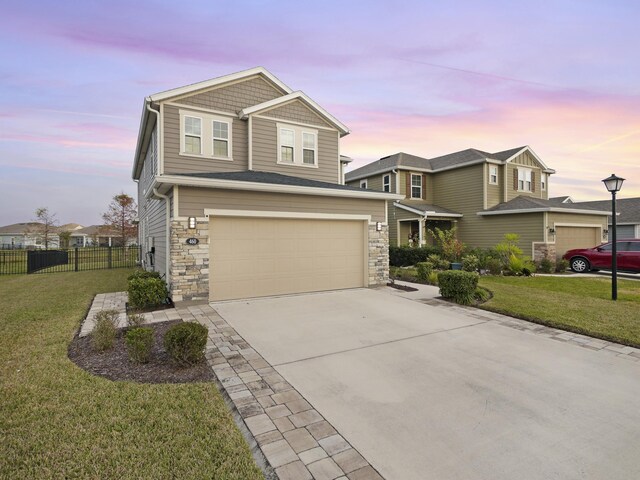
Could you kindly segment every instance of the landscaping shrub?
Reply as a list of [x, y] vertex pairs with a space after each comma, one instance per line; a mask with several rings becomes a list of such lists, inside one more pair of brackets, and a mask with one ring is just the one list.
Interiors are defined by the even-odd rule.
[[469, 272], [457, 270], [455, 271], [446, 271], [438, 273], [438, 283], [440, 287], [440, 294], [445, 298], [450, 299], [462, 305], [468, 305], [473, 303], [475, 297], [475, 293], [478, 283], [479, 275], [474, 272]]
[[417, 271], [417, 277], [418, 281], [422, 283], [426, 283], [430, 274], [433, 270], [433, 264], [430, 262], [420, 262], [416, 265]]
[[417, 264], [417, 263], [426, 261], [429, 255], [439, 252], [437, 248], [432, 246], [414, 247], [405, 245], [401, 246], [389, 246], [389, 257], [390, 265], [398, 267], [403, 266], [409, 266]]
[[135, 362], [140, 363], [148, 363], [150, 356], [151, 348], [153, 344], [153, 329], [150, 327], [135, 327], [126, 332], [125, 341], [130, 359]]
[[462, 257], [462, 269], [465, 271], [474, 272], [478, 270], [480, 265], [480, 261], [478, 257], [471, 254], [469, 254]]
[[549, 258], [545, 257], [539, 262], [538, 269], [540, 272], [550, 274], [548, 273], [553, 273], [555, 269], [555, 267], [553, 263]]
[[562, 273], [567, 271], [566, 270], [569, 268], [569, 264], [568, 260], [564, 259], [559, 259], [556, 263], [556, 272]]
[[95, 325], [91, 333], [91, 339], [93, 347], [97, 351], [104, 351], [113, 348], [117, 332], [119, 312], [116, 310], [105, 310], [98, 312], [95, 316]]
[[458, 262], [465, 248], [465, 245], [457, 239], [457, 227], [456, 226], [444, 230], [437, 227], [432, 230], [428, 230], [428, 232], [434, 239], [437, 243], [444, 258], [449, 262]]
[[142, 269], [136, 269], [133, 273], [128, 276], [128, 280], [136, 279], [151, 278], [161, 278], [161, 276], [159, 272], [155, 271], [149, 271]]
[[129, 305], [134, 308], [141, 309], [163, 305], [167, 297], [168, 293], [165, 281], [158, 277], [153, 276], [143, 277], [132, 277], [128, 283], [128, 291]]
[[144, 324], [146, 320], [145, 319], [144, 315], [139, 313], [131, 313], [127, 315], [127, 325], [130, 327], [139, 327]]
[[481, 287], [477, 287], [474, 293], [475, 300], [479, 303], [483, 303], [489, 300], [490, 296], [491, 296], [489, 291]]
[[429, 275], [427, 281], [428, 284], [431, 285], [437, 286], [438, 284], [438, 272], [432, 271]]
[[502, 273], [502, 263], [499, 259], [495, 258], [488, 258], [485, 267], [491, 275], [501, 275]]
[[191, 366], [203, 360], [207, 337], [208, 329], [197, 322], [185, 322], [176, 325], [170, 328], [165, 335], [164, 340], [164, 346], [171, 357], [179, 364], [183, 366]]
[[438, 270], [448, 270], [450, 266], [450, 262], [447, 260], [440, 257], [440, 255], [436, 254], [432, 254], [428, 256], [428, 261], [433, 264], [434, 268]]

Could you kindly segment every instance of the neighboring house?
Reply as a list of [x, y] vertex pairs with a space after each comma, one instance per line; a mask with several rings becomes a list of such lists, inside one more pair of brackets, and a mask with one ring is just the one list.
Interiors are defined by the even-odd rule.
[[349, 133], [348, 128], [301, 91], [294, 91], [266, 70], [260, 67], [148, 96], [144, 101], [132, 175], [138, 183], [139, 241], [143, 248], [144, 265], [165, 275], [174, 301], [202, 299], [218, 300], [368, 286], [386, 283], [388, 276], [388, 248], [387, 201], [402, 198], [397, 195], [350, 187], [343, 184], [344, 167], [351, 160], [340, 155], [340, 139]]
[[[36, 222], [24, 222], [0, 227], [0, 249], [44, 248], [44, 240], [42, 235], [37, 233], [43, 229], [43, 224]], [[49, 248], [57, 248], [59, 243], [59, 239], [56, 233], [49, 234]]]
[[[616, 222], [617, 226], [616, 230], [618, 239], [629, 238], [640, 238], [640, 197], [635, 198], [616, 198]], [[611, 199], [607, 200], [582, 202], [573, 202], [574, 206], [591, 208], [612, 211]], [[612, 227], [611, 216], [608, 219], [608, 230], [611, 231]]]
[[443, 229], [458, 226], [458, 238], [469, 246], [485, 248], [495, 246], [507, 232], [520, 234], [520, 246], [526, 254], [537, 260], [547, 256], [551, 258], [559, 257], [568, 249], [597, 245], [603, 240], [607, 226], [608, 208], [598, 209], [548, 200], [550, 176], [556, 172], [547, 166], [528, 146], [493, 153], [470, 149], [430, 159], [402, 153], [388, 156], [347, 173], [346, 182], [350, 186], [401, 194], [403, 199], [389, 204], [388, 218], [391, 245], [399, 245], [411, 243], [426, 244], [433, 242], [427, 231], [436, 227]]
[[[70, 236], [71, 238], [70, 247], [100, 246], [104, 247], [109, 246], [122, 246], [122, 240], [119, 232], [110, 227], [102, 225], [92, 225], [90, 226], [81, 228], [73, 231]], [[127, 246], [135, 244], [137, 239], [134, 238], [127, 241]]]

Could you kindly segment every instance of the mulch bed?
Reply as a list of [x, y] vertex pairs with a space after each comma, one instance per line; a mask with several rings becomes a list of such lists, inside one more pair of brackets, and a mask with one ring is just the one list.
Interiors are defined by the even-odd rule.
[[165, 332], [173, 325], [182, 321], [175, 320], [146, 325], [154, 329], [154, 343], [151, 350], [150, 361], [146, 364], [135, 363], [129, 359], [124, 338], [125, 329], [119, 329], [113, 350], [102, 352], [96, 352], [93, 348], [90, 335], [85, 337], [75, 336], [68, 348], [68, 357], [80, 367], [95, 375], [113, 380], [130, 381], [142, 383], [185, 383], [214, 381], [215, 377], [213, 372], [206, 361], [191, 367], [181, 367], [175, 364], [164, 349], [163, 340]]
[[409, 292], [416, 291], [419, 289], [410, 286], [398, 284], [392, 282], [388, 282], [390, 283], [387, 283], [387, 286], [400, 290]]

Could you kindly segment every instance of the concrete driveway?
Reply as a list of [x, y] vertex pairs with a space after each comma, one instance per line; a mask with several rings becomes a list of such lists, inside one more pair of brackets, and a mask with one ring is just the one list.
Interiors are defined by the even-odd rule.
[[361, 289], [214, 304], [216, 311], [294, 386], [388, 480], [433, 479], [564, 479], [639, 479], [640, 475], [640, 363], [619, 358], [610, 352], [592, 350], [500, 324], [484, 312], [429, 305], [403, 297], [387, 288], [378, 290]]

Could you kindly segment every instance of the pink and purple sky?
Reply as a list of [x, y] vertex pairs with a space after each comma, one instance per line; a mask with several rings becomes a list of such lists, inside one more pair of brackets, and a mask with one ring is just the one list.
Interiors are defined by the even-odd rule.
[[577, 200], [610, 199], [600, 180], [614, 173], [627, 179], [619, 197], [640, 196], [640, 31], [637, 27], [640, 5], [637, 1], [562, 0], [533, 2], [419, 1], [392, 2], [206, 1], [32, 1], [0, 3], [0, 187], [2, 194], [0, 225], [31, 220], [37, 207], [46, 206], [64, 223], [98, 224], [112, 196], [122, 191], [134, 195], [136, 190], [130, 176], [143, 97], [149, 94], [261, 65], [293, 88], [302, 90], [351, 128], [352, 133], [343, 140], [340, 152], [355, 158], [354, 167], [399, 151], [431, 157], [471, 147], [493, 152], [527, 144], [557, 173], [550, 181], [550, 195], [571, 195]]

